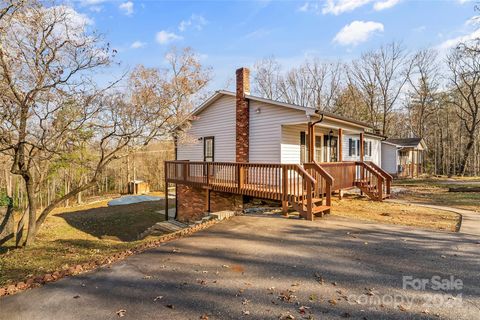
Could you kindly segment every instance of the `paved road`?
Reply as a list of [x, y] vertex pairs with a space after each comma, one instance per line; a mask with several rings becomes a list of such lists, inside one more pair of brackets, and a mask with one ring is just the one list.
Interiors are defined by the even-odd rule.
[[[269, 216], [241, 216], [216, 225], [209, 229], [129, 258], [108, 268], [70, 278], [0, 300], [0, 319], [118, 319], [117, 311], [126, 310], [123, 319], [202, 319], [253, 319], [277, 319], [291, 315], [296, 319], [340, 319], [346, 317], [353, 319], [478, 319], [480, 315], [480, 238], [471, 235], [446, 233], [350, 221], [336, 217], [329, 217], [312, 222]], [[402, 290], [402, 276], [430, 279], [433, 275], [447, 278], [453, 276], [463, 280], [463, 289], [456, 291], [434, 291], [427, 285], [427, 291]], [[444, 300], [444, 293], [462, 294], [462, 298]], [[425, 302], [432, 302], [433, 306], [424, 306]], [[406, 299], [415, 299], [411, 306]]]

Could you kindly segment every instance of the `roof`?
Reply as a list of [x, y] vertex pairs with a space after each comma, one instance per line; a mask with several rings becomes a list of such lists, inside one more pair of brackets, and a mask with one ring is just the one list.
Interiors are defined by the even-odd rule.
[[421, 138], [390, 138], [385, 141], [392, 144], [403, 147], [416, 147], [421, 143], [423, 139]]
[[[306, 112], [307, 114], [316, 115], [316, 109], [308, 107], [287, 103], [282, 102], [275, 100], [268, 99], [257, 96], [251, 95], [245, 95], [245, 98], [252, 100], [271, 104], [298, 110]], [[223, 95], [227, 95], [235, 97], [237, 95], [233, 92], [224, 90], [217, 91], [201, 105], [193, 111], [192, 115], [194, 116], [198, 114]], [[374, 129], [370, 125], [364, 122], [352, 119], [345, 117], [329, 112], [323, 111], [319, 111], [318, 115], [322, 114], [326, 117], [347, 122], [354, 124], [358, 126]]]

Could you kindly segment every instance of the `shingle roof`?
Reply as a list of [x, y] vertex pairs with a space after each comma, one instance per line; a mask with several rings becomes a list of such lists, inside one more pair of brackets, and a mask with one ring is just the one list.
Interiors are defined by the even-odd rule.
[[405, 147], [415, 147], [419, 145], [422, 140], [422, 138], [390, 138], [386, 140], [386, 141], [391, 143], [397, 145]]

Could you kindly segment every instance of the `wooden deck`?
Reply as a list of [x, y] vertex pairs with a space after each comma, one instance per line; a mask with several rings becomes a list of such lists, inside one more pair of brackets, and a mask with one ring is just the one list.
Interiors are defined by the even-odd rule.
[[170, 183], [186, 185], [210, 190], [250, 196], [260, 198], [282, 201], [285, 210], [289, 203], [307, 219], [312, 220], [314, 215], [330, 212], [331, 204], [331, 196], [333, 191], [354, 187], [358, 187], [370, 197], [376, 200], [381, 200], [390, 193], [391, 176], [372, 163], [363, 162], [307, 163], [303, 165], [287, 164], [243, 163], [221, 162], [165, 161], [166, 184]]

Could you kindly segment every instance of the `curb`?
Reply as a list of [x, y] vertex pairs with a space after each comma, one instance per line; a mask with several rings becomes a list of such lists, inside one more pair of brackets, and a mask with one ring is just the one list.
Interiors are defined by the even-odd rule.
[[121, 261], [132, 255], [144, 252], [149, 249], [155, 248], [164, 243], [184, 237], [208, 228], [225, 220], [210, 220], [203, 223], [192, 226], [172, 233], [161, 236], [157, 239], [143, 243], [133, 248], [117, 253], [105, 258], [76, 265], [65, 269], [61, 269], [39, 276], [32, 276], [23, 281], [17, 282], [0, 288], [0, 297], [9, 295], [13, 295], [31, 288], [39, 287], [45, 283], [54, 282], [63, 278], [95, 270], [104, 266], [110, 265], [116, 262]]

